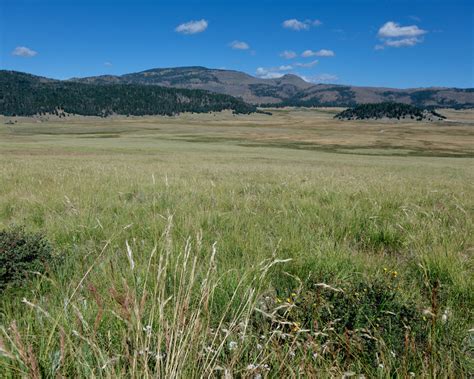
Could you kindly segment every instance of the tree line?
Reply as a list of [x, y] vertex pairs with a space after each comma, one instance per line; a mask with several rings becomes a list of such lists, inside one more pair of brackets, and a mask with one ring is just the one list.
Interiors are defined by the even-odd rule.
[[378, 103], [362, 104], [352, 108], [347, 109], [337, 114], [334, 118], [343, 119], [369, 119], [392, 118], [400, 119], [405, 118], [415, 119], [420, 121], [428, 116], [434, 116], [440, 118], [445, 118], [445, 117], [433, 110], [429, 110], [403, 103], [386, 102], [382, 103]]

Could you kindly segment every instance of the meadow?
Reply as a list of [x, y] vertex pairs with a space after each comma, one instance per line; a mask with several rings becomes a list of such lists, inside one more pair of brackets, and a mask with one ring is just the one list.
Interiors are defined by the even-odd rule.
[[44, 233], [58, 257], [44, 273], [32, 273], [22, 287], [7, 288], [0, 293], [0, 377], [251, 377], [469, 377], [474, 374], [474, 263], [473, 259], [474, 163], [474, 111], [442, 110], [447, 120], [438, 122], [334, 121], [335, 109], [273, 109], [270, 115], [186, 114], [174, 117], [44, 118], [0, 118], [0, 230], [21, 224], [27, 231]]

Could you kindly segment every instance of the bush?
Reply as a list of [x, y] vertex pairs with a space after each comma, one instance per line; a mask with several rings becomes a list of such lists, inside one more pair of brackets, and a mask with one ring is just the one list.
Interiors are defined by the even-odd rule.
[[31, 272], [43, 272], [48, 264], [53, 260], [53, 250], [50, 244], [42, 234], [36, 233], [27, 233], [22, 227], [16, 227], [0, 231], [0, 290], [12, 285], [17, 286], [21, 285]]

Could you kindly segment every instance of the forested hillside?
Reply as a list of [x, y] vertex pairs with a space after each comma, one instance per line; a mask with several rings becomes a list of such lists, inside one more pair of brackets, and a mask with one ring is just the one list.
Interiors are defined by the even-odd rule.
[[18, 72], [8, 71], [0, 71], [0, 114], [11, 116], [27, 116], [46, 113], [53, 114], [74, 114], [90, 116], [107, 116], [112, 114], [131, 115], [171, 115], [183, 112], [195, 112], [200, 113], [230, 109], [237, 113], [248, 113], [256, 111], [255, 106], [248, 104], [241, 100], [228, 95], [212, 93], [202, 90], [181, 89], [133, 84], [88, 84], [66, 81], [58, 81]]

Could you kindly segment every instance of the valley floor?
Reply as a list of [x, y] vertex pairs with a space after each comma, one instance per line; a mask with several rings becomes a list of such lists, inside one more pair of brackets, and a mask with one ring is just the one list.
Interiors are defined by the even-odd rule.
[[5, 290], [0, 299], [0, 377], [30, 375], [83, 377], [224, 376], [256, 377], [365, 375], [369, 377], [410, 376], [468, 377], [473, 371], [473, 311], [474, 111], [441, 110], [449, 119], [441, 122], [371, 122], [333, 120], [334, 109], [271, 109], [272, 115], [233, 116], [229, 113], [167, 117], [113, 117], [108, 119], [75, 117], [68, 119], [0, 118], [0, 228], [23, 224], [27, 230], [44, 232], [61, 256], [60, 262], [22, 288]]

